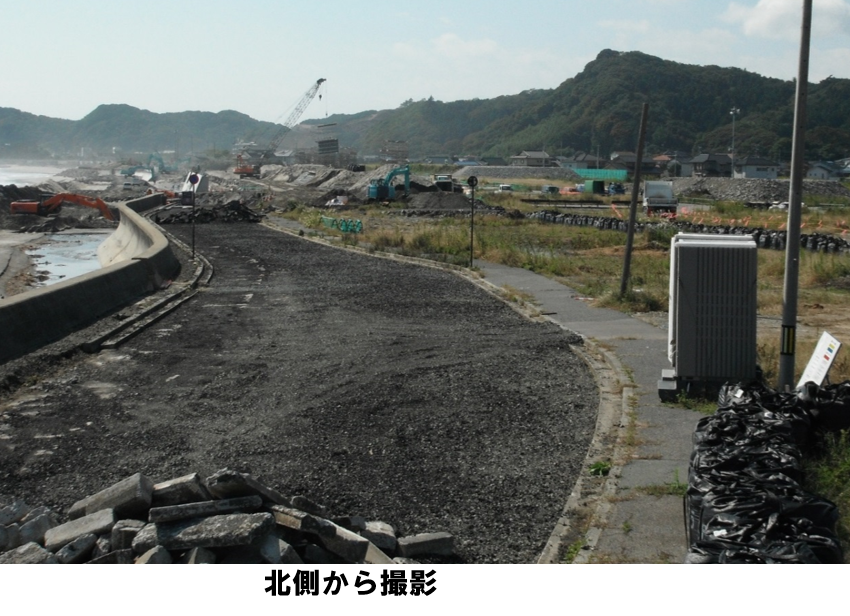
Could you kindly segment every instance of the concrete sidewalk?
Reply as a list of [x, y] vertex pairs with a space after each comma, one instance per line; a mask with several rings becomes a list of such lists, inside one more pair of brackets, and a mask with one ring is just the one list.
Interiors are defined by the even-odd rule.
[[[596, 437], [591, 447], [590, 460], [611, 460], [612, 466], [605, 482], [593, 493], [590, 479], [572, 495], [565, 509], [562, 527], [575, 523], [580, 509], [590, 511], [581, 525], [581, 546], [573, 563], [682, 563], [687, 552], [684, 524], [682, 492], [687, 483], [691, 440], [696, 422], [702, 417], [698, 412], [660, 404], [656, 385], [663, 368], [669, 367], [666, 352], [667, 330], [613, 310], [589, 307], [573, 290], [547, 278], [525, 270], [477, 261], [486, 281], [498, 287], [505, 287], [533, 296], [535, 305], [545, 317], [586, 339], [588, 356], [599, 358], [609, 369], [598, 370], [602, 399]], [[557, 537], [549, 551], [563, 553], [568, 546], [558, 544]]]

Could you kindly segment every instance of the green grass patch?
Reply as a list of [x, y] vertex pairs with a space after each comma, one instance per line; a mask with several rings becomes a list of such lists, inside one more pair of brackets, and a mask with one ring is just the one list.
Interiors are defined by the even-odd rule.
[[838, 506], [839, 516], [837, 531], [840, 541], [846, 550], [850, 542], [850, 435], [847, 430], [836, 433], [829, 433], [822, 436], [816, 454], [809, 457], [805, 464], [806, 477], [805, 486], [809, 491], [832, 501]]

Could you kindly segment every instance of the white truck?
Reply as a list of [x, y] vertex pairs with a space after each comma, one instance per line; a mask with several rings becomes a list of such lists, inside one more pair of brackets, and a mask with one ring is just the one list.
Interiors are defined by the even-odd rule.
[[673, 183], [670, 181], [645, 181], [643, 188], [643, 212], [648, 215], [661, 214], [676, 214], [679, 203], [673, 192]]

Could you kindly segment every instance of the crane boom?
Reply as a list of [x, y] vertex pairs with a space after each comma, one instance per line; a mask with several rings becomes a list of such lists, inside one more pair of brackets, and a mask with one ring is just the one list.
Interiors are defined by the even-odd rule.
[[[267, 147], [259, 151], [252, 148], [245, 148], [237, 157], [237, 162], [234, 172], [242, 177], [259, 177], [263, 163], [273, 157], [282, 141], [315, 97], [326, 79], [320, 77], [301, 98], [276, 135], [269, 143]], [[248, 155], [252, 158], [257, 157], [257, 162], [251, 163], [245, 160], [244, 155]]]
[[282, 128], [270, 143], [268, 151], [273, 155], [282, 140], [295, 124], [317, 94], [321, 86], [327, 79], [319, 78], [316, 82], [304, 95], [284, 123]]

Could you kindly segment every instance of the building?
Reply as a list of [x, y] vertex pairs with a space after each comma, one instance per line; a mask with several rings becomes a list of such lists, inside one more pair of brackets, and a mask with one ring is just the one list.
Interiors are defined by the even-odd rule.
[[524, 151], [519, 155], [511, 157], [511, 166], [542, 167], [546, 167], [551, 166], [551, 157], [544, 151]]
[[606, 159], [601, 159], [594, 155], [583, 152], [577, 152], [573, 155], [568, 157], [564, 156], [556, 157], [556, 163], [563, 168], [574, 169], [604, 168], [607, 161]]
[[806, 178], [810, 179], [831, 180], [840, 180], [844, 178], [843, 170], [838, 164], [827, 161], [819, 161], [807, 164]]
[[777, 179], [779, 172], [779, 164], [768, 159], [756, 156], [749, 156], [736, 159], [734, 165], [734, 177], [740, 179]]
[[731, 158], [726, 154], [699, 154], [691, 159], [691, 163], [693, 167], [693, 175], [700, 177], [731, 177]]

